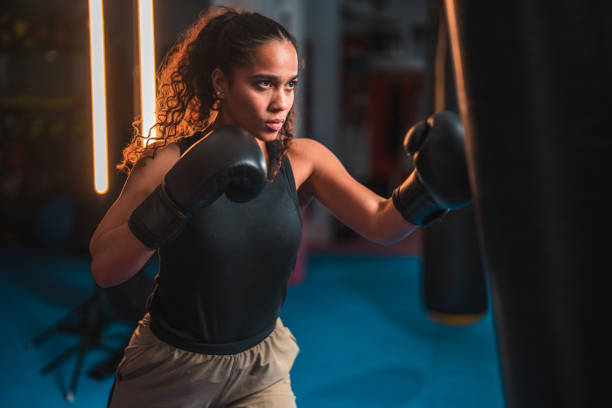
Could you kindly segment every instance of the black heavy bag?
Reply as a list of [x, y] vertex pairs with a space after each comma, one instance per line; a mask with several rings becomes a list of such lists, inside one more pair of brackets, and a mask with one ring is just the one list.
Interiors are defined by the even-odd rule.
[[[473, 204], [463, 208], [449, 212], [442, 220], [427, 227], [423, 234], [423, 293], [425, 306], [430, 317], [437, 322], [450, 325], [468, 325], [476, 322], [486, 313], [488, 305], [486, 282], [477, 232]], [[427, 111], [440, 111], [445, 110], [458, 111], [446, 21], [446, 17], [441, 7], [432, 7], [431, 14], [432, 26], [438, 26], [432, 46], [432, 54], [428, 59], [430, 79], [426, 92], [433, 103], [428, 103]]]
[[603, 385], [604, 361], [609, 361], [609, 347], [603, 348], [603, 328], [609, 324], [609, 305], [603, 305], [609, 294], [611, 212], [603, 194], [610, 188], [612, 177], [612, 127], [610, 110], [611, 34], [612, 9], [608, 1], [562, 0], [554, 2], [523, 0], [501, 3], [482, 0], [447, 0], [446, 5], [457, 83], [459, 104], [466, 133], [467, 153], [478, 223], [481, 233], [491, 293], [507, 406], [511, 408], [548, 407], [597, 407], [610, 405], [609, 391]]
[[450, 212], [439, 222], [433, 224], [426, 228], [424, 233], [423, 252], [424, 262], [423, 285], [425, 305], [430, 318], [439, 323], [456, 326], [460, 326], [472, 324], [480, 320], [487, 310], [487, 293], [476, 228], [473, 204]]

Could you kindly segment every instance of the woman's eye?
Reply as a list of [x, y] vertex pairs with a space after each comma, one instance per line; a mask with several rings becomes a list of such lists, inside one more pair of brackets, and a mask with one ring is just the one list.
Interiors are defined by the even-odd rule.
[[292, 89], [297, 87], [298, 83], [297, 81], [290, 81], [287, 85], [288, 87]]
[[271, 85], [271, 81], [265, 80], [258, 82], [259, 86], [266, 88], [270, 87]]

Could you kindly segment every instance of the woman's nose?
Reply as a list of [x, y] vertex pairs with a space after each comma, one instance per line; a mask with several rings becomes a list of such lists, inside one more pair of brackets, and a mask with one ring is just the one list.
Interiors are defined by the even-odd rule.
[[279, 90], [273, 94], [275, 95], [272, 100], [270, 105], [270, 109], [274, 111], [284, 111], [289, 109], [291, 102], [291, 95], [283, 90]]

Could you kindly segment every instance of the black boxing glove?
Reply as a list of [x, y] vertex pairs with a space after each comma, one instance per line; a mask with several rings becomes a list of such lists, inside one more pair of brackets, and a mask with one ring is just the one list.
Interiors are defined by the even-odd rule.
[[254, 137], [239, 127], [229, 125], [220, 127], [197, 142], [186, 151], [164, 177], [164, 181], [133, 211], [128, 221], [128, 225], [133, 234], [149, 248], [155, 249], [177, 237], [184, 228], [188, 220], [201, 209], [211, 204], [224, 193], [231, 201], [244, 202], [257, 198], [264, 186], [267, 173], [267, 167], [264, 155]]
[[472, 199], [468, 175], [465, 153], [464, 131], [459, 116], [452, 112], [442, 111], [433, 115], [426, 120], [414, 125], [407, 133], [404, 140], [404, 148], [408, 156], [412, 158], [415, 169], [403, 183], [393, 191], [392, 198], [395, 207], [408, 222], [417, 225], [427, 226], [438, 220], [450, 210], [457, 209], [471, 203]]

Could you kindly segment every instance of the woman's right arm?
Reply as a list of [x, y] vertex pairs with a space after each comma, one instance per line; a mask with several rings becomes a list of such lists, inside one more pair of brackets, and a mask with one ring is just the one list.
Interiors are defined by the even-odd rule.
[[157, 150], [154, 158], [148, 157], [141, 159], [131, 172], [119, 196], [109, 209], [97, 227], [90, 241], [89, 247], [91, 256], [91, 272], [94, 279], [99, 286], [104, 287], [114, 286], [125, 282], [137, 273], [145, 264], [155, 251], [144, 245], [131, 231], [128, 226], [129, 217], [133, 211], [162, 181], [164, 176], [180, 157], [179, 147], [173, 143]]

